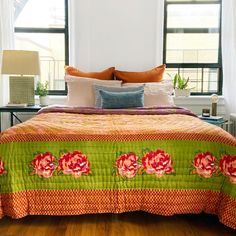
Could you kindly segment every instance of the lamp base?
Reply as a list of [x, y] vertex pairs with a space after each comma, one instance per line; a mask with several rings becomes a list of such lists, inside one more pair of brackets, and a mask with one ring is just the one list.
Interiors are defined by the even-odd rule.
[[16, 76], [11, 76], [9, 77], [10, 89], [10, 102], [8, 103], [15, 104], [22, 104], [26, 103], [28, 105], [33, 105], [35, 104], [34, 93], [34, 77]]
[[212, 116], [217, 116], [217, 103], [212, 103]]

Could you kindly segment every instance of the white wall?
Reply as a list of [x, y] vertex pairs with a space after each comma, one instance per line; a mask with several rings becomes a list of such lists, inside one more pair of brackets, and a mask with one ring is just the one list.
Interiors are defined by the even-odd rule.
[[[174, 100], [176, 105], [179, 106], [188, 108], [190, 110], [196, 114], [200, 115], [202, 113], [202, 109], [205, 108], [207, 108], [211, 110], [211, 97], [209, 96], [194, 96], [190, 97], [175, 97]], [[225, 107], [225, 102], [223, 97], [221, 96], [219, 99], [217, 106], [217, 115], [222, 116], [223, 116], [228, 119], [229, 118], [226, 114]]]
[[124, 70], [129, 70], [140, 71], [152, 68], [162, 63], [162, 41], [163, 23], [162, 19], [163, 11], [163, 0], [91, 0], [70, 0], [70, 11], [70, 64], [79, 67], [84, 70], [100, 70], [115, 65], [117, 69]]

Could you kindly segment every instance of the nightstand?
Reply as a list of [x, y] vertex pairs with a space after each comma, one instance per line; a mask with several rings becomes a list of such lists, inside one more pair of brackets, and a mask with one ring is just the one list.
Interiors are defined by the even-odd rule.
[[220, 127], [226, 131], [230, 133], [230, 128], [232, 124], [232, 122], [228, 120], [223, 120], [225, 121], [220, 124], [214, 124]]
[[230, 121], [232, 122], [231, 133], [235, 138], [236, 136], [236, 113], [231, 113], [230, 116]]
[[230, 128], [232, 124], [232, 121], [228, 120], [223, 120], [222, 122], [218, 122], [203, 120], [204, 121], [211, 124], [218, 126], [225, 130], [225, 131], [230, 132]]
[[23, 113], [25, 112], [32, 113], [30, 112], [34, 113], [38, 112], [42, 107], [39, 105], [33, 105], [35, 106], [18, 107], [12, 107], [6, 106], [0, 107], [0, 133], [1, 131], [1, 122], [2, 114], [3, 112], [7, 112], [10, 113], [10, 125], [13, 126], [14, 124], [14, 118], [21, 123], [22, 122], [19, 117], [14, 113], [18, 112]]

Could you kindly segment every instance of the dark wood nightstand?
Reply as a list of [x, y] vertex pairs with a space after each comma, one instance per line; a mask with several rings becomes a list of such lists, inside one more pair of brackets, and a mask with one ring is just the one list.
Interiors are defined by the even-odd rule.
[[19, 117], [18, 118], [16, 114], [14, 113], [18, 112], [22, 112], [21, 113], [25, 112], [29, 112], [30, 114], [30, 112], [35, 113], [39, 111], [42, 107], [40, 105], [36, 105], [32, 106], [20, 107], [6, 106], [0, 107], [0, 133], [2, 129], [1, 128], [1, 120], [2, 114], [3, 112], [7, 112], [10, 113], [10, 125], [12, 126], [14, 125], [14, 121], [13, 117], [14, 118], [20, 122], [20, 123], [22, 122]]

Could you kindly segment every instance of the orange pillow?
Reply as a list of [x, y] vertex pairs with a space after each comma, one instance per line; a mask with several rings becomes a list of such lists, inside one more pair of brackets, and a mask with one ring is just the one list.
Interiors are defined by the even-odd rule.
[[111, 67], [107, 69], [100, 72], [83, 72], [78, 69], [74, 67], [69, 66], [65, 66], [65, 73], [73, 76], [86, 77], [90, 78], [94, 78], [104, 80], [113, 80], [113, 76], [115, 68], [116, 67]]
[[116, 77], [118, 80], [122, 80], [125, 83], [141, 83], [154, 82], [158, 82], [162, 80], [166, 65], [163, 64], [151, 70], [142, 72], [133, 72], [121, 71], [115, 70], [114, 73]]

